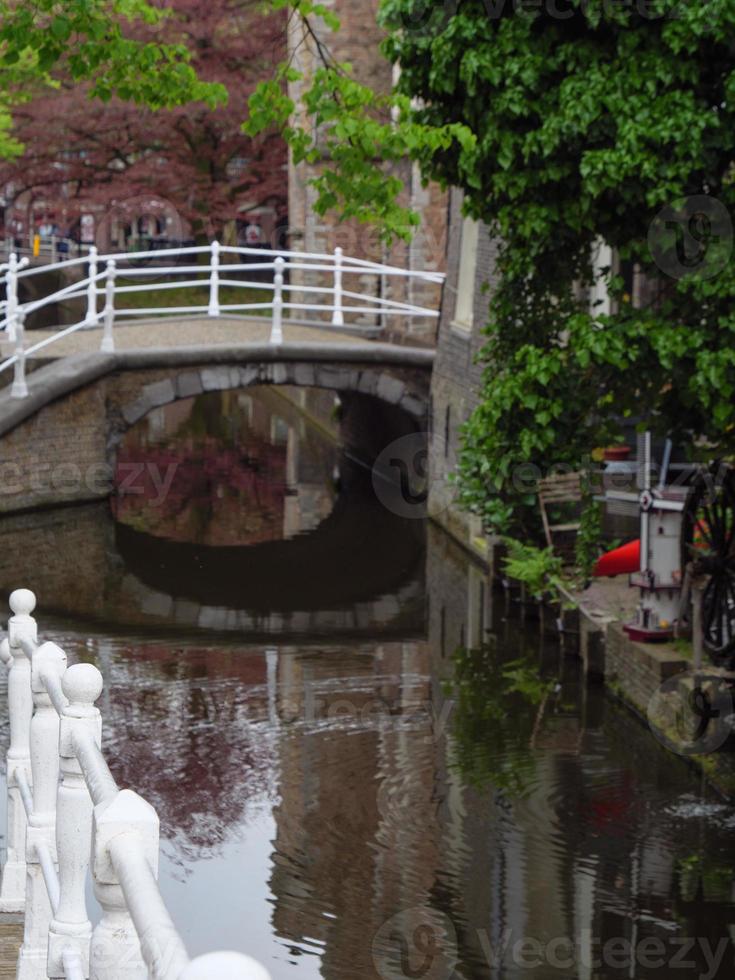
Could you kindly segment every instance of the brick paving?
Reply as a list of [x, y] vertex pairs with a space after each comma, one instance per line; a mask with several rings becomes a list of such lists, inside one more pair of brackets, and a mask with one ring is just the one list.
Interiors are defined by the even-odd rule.
[[[118, 350], [131, 349], [229, 345], [254, 342], [266, 343], [269, 339], [271, 327], [270, 317], [246, 317], [161, 317], [141, 321], [116, 323], [114, 330], [115, 345]], [[79, 353], [99, 351], [102, 334], [101, 328], [80, 330], [46, 347], [35, 356], [45, 359], [55, 359]], [[365, 333], [357, 336], [315, 326], [301, 326], [286, 322], [283, 327], [284, 341], [304, 341], [333, 343], [363, 341], [369, 338]], [[26, 333], [26, 347], [31, 346], [58, 332], [58, 330], [33, 330]], [[7, 357], [13, 352], [10, 344], [6, 342], [0, 344], [0, 353]]]

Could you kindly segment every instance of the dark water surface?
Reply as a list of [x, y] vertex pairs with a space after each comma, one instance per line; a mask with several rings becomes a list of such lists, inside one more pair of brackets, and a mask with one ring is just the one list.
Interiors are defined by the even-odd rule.
[[104, 671], [104, 747], [117, 780], [146, 796], [162, 817], [162, 892], [192, 954], [226, 947], [260, 958], [275, 979], [323, 977], [327, 980], [493, 978], [732, 977], [735, 970], [734, 810], [716, 797], [682, 761], [662, 747], [639, 721], [596, 688], [583, 685], [578, 662], [488, 590], [482, 571], [436, 527], [397, 517], [376, 502], [368, 473], [341, 449], [330, 394], [252, 392], [209, 395], [168, 407], [131, 430], [120, 454], [118, 480], [133, 488], [115, 503], [76, 508], [0, 521], [0, 547], [14, 558], [1, 586], [27, 585], [38, 591], [41, 633]]

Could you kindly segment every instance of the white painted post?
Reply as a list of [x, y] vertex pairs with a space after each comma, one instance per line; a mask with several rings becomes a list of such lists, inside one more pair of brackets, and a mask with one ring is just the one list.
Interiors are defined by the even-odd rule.
[[96, 277], [98, 273], [98, 250], [94, 245], [89, 248], [89, 282], [87, 288], [87, 313], [85, 321], [85, 327], [89, 328], [96, 327], [98, 322], [97, 305], [97, 286]]
[[94, 893], [102, 908], [103, 914], [93, 933], [91, 945], [90, 980], [148, 980], [148, 970], [143, 960], [139, 941], [118, 876], [112, 863], [109, 848], [111, 838], [122, 832], [140, 831], [139, 823], [142, 814], [146, 818], [155, 839], [155, 859], [157, 863], [158, 831], [158, 819], [151, 807], [130, 804], [131, 791], [123, 791], [95, 806], [94, 814], [93, 867]]
[[59, 719], [41, 675], [46, 671], [53, 672], [61, 678], [66, 668], [66, 654], [54, 643], [45, 643], [34, 651], [31, 664], [31, 685], [35, 710], [30, 726], [30, 745], [33, 794], [33, 812], [28, 822], [26, 854], [27, 876], [24, 936], [18, 962], [17, 980], [46, 980], [48, 936], [53, 910], [42, 868], [39, 848], [43, 848], [56, 866], [55, 815], [59, 768]]
[[104, 320], [103, 335], [101, 345], [101, 352], [115, 352], [113, 332], [115, 313], [114, 302], [115, 288], [116, 265], [115, 260], [108, 260], [106, 268], [105, 303], [104, 314]]
[[336, 247], [334, 251], [334, 304], [335, 308], [332, 319], [332, 325], [337, 326], [344, 326], [344, 317], [342, 309], [342, 261], [343, 251], [341, 247]]
[[16, 316], [16, 344], [15, 353], [16, 359], [14, 367], [14, 378], [11, 390], [11, 398], [24, 398], [28, 396], [28, 390], [26, 380], [26, 358], [24, 346], [24, 335], [25, 313], [22, 309], [17, 311]]
[[10, 745], [7, 754], [8, 813], [7, 856], [0, 887], [0, 912], [22, 912], [25, 906], [26, 868], [25, 858], [26, 816], [16, 775], [16, 768], [25, 769], [30, 778], [31, 769], [30, 748], [30, 726], [33, 708], [30, 679], [31, 663], [19, 642], [23, 636], [35, 642], [37, 635], [37, 627], [32, 615], [36, 602], [34, 594], [28, 590], [17, 590], [10, 595], [10, 607], [14, 614], [8, 623], [8, 639], [12, 661], [8, 681], [8, 703], [10, 726]]
[[153, 980], [179, 980], [189, 961], [185, 947], [164, 904], [157, 884], [159, 844], [159, 821], [155, 809], [145, 800], [130, 790], [124, 790], [117, 795], [110, 825], [99, 827], [101, 853], [110, 863], [122, 890], [139, 938], [143, 958], [148, 967], [148, 976]]
[[95, 895], [102, 906], [103, 916], [93, 932], [91, 952], [90, 980], [147, 980], [150, 973], [143, 959], [140, 944], [110, 851], [111, 839], [124, 835], [136, 835], [130, 846], [143, 848], [154, 876], [157, 874], [158, 860], [159, 822], [154, 809], [146, 801], [130, 790], [123, 790], [94, 808], [93, 874]]
[[219, 276], [220, 254], [220, 243], [215, 239], [211, 244], [210, 290], [209, 306], [208, 313], [209, 317], [217, 317], [220, 315], [219, 294]]
[[71, 949], [79, 955], [88, 976], [92, 928], [87, 914], [85, 898], [85, 882], [90, 860], [92, 835], [92, 801], [74, 747], [75, 731], [89, 729], [99, 747], [101, 739], [100, 714], [94, 703], [100, 695], [103, 685], [102, 674], [91, 664], [77, 664], [67, 669], [62, 682], [63, 691], [69, 702], [62, 715], [60, 725], [59, 750], [62, 781], [58, 789], [56, 838], [59, 866], [60, 896], [58, 909], [50, 925], [48, 953], [48, 978], [65, 978], [63, 959], [65, 950]]
[[281, 344], [283, 341], [282, 320], [283, 310], [283, 289], [285, 260], [279, 255], [274, 262], [274, 290], [272, 327], [270, 339], [270, 344]]
[[6, 280], [6, 295], [7, 305], [6, 309], [8, 321], [7, 332], [8, 339], [11, 343], [15, 343], [16, 339], [17, 292], [17, 284], [18, 262], [17, 254], [13, 251], [9, 256]]

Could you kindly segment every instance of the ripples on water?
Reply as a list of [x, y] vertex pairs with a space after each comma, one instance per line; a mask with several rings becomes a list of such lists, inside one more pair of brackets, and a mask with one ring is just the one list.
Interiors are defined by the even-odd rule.
[[[347, 507], [344, 488], [332, 479], [336, 458], [326, 436], [317, 455], [303, 457], [299, 484], [293, 462], [299, 456], [299, 419], [289, 410], [277, 426], [271, 401], [247, 410], [282, 448], [282, 471], [291, 473], [277, 507], [268, 497], [268, 521], [252, 519], [253, 547], [276, 543], [287, 500], [299, 499], [303, 570], [317, 587], [323, 570], [330, 597], [320, 606], [318, 588], [275, 596], [250, 609], [246, 592], [214, 616], [209, 595], [166, 593], [166, 566], [132, 569], [116, 545], [115, 527], [98, 509], [82, 511], [53, 532], [78, 542], [85, 526], [91, 552], [101, 540], [102, 563], [92, 583], [36, 566], [43, 634], [64, 645], [72, 659], [91, 660], [101, 666], [105, 749], [119, 781], [148, 797], [162, 817], [162, 890], [193, 954], [219, 947], [241, 949], [263, 960], [275, 979], [732, 977], [734, 809], [710, 793], [681, 760], [669, 755], [639, 723], [597, 689], [585, 687], [574, 659], [564, 658], [553, 641], [477, 592], [482, 576], [440, 532], [430, 528], [426, 548], [415, 528], [388, 526], [399, 558], [382, 581], [371, 565], [362, 576], [360, 550], [353, 555], [351, 591], [328, 577], [318, 529], [341, 504], [342, 533], [357, 532], [371, 510], [370, 486], [352, 476]], [[136, 501], [124, 513], [136, 532], [171, 540], [196, 522], [209, 542], [218, 542], [217, 520], [232, 521], [236, 505], [224, 505], [211, 467], [207, 485], [195, 475], [203, 439], [210, 454], [218, 441], [184, 414], [188, 479], [215, 496], [194, 521], [192, 508], [149, 516]], [[148, 430], [138, 436], [151, 452], [183, 439], [180, 428], [164, 419], [157, 439]], [[252, 506], [253, 483], [239, 482], [237, 507]], [[707, 952], [726, 942], [718, 968], [707, 967]], [[83, 597], [94, 614], [82, 620], [74, 603]], [[247, 542], [240, 541], [245, 581], [254, 569], [247, 567]], [[639, 960], [632, 966], [624, 944], [631, 943]], [[193, 415], [218, 416], [206, 405]], [[13, 526], [0, 530], [7, 547]], [[307, 472], [303, 460], [322, 459]]]

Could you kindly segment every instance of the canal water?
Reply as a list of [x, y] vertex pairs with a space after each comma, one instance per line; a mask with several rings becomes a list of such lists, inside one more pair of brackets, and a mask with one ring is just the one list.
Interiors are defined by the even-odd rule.
[[275, 980], [393, 980], [732, 977], [735, 966], [735, 878], [732, 857], [735, 810], [718, 798], [682, 760], [659, 744], [643, 723], [581, 676], [579, 663], [512, 602], [491, 593], [482, 570], [437, 527], [386, 507], [359, 455], [339, 444], [340, 405], [325, 392], [253, 390], [204, 395], [158, 410], [129, 432], [119, 452], [115, 501], [4, 519], [0, 524], [0, 585], [37, 590], [42, 636], [62, 643], [71, 658], [96, 663], [105, 675], [103, 744], [115, 777], [150, 800], [162, 818], [161, 890], [192, 954], [229, 947], [262, 960]]

